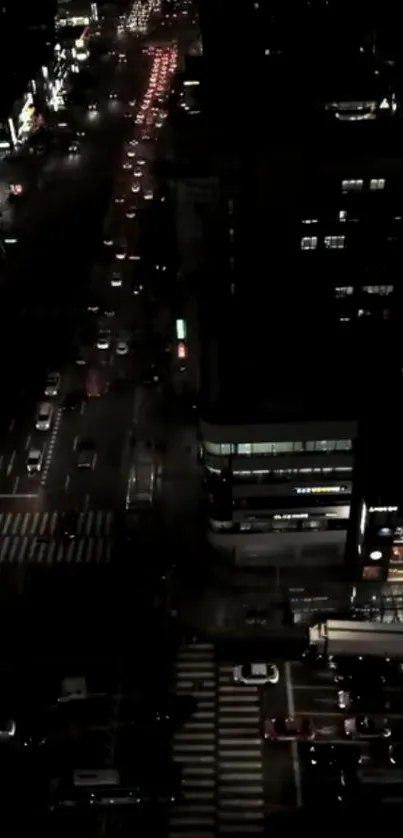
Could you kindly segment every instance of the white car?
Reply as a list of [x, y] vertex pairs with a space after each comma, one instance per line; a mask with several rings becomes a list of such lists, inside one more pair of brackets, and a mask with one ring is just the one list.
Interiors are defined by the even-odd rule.
[[133, 193], [137, 193], [140, 192], [140, 185], [138, 183], [134, 183], [131, 188], [131, 189]]
[[136, 207], [132, 206], [129, 206], [126, 211], [126, 218], [131, 219], [135, 218], [137, 213]]
[[144, 199], [147, 200], [152, 200], [154, 196], [153, 191], [148, 189], [144, 191]]
[[28, 474], [32, 474], [40, 472], [42, 468], [43, 458], [43, 450], [35, 448], [31, 448], [28, 453], [27, 458], [26, 465]]
[[234, 667], [233, 674], [233, 678], [235, 682], [247, 685], [254, 685], [259, 686], [267, 684], [276, 685], [279, 681], [279, 669], [275, 664], [269, 663], [250, 663], [239, 665]]
[[351, 702], [351, 697], [349, 691], [339, 690], [337, 694], [337, 705], [339, 709], [344, 710], [349, 709]]
[[58, 372], [52, 372], [48, 375], [44, 391], [44, 395], [48, 397], [53, 397], [58, 395], [60, 387], [61, 377]]
[[127, 355], [129, 352], [129, 346], [127, 342], [128, 341], [122, 340], [117, 342], [116, 347], [116, 354], [122, 356]]
[[106, 329], [101, 329], [98, 334], [96, 345], [99, 350], [106, 350], [110, 348], [111, 336], [110, 331]]
[[116, 272], [113, 272], [111, 277], [110, 284], [112, 288], [118, 288], [122, 287], [123, 282], [120, 273]]

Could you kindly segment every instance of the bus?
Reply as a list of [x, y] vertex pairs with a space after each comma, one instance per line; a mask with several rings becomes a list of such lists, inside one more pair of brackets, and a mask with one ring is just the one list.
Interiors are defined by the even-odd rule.
[[343, 621], [330, 619], [314, 625], [309, 629], [309, 647], [305, 656], [315, 655], [319, 657], [328, 658], [342, 656], [361, 656], [393, 658], [399, 660], [403, 659], [403, 624], [393, 623], [363, 622], [352, 620]]
[[126, 497], [126, 510], [137, 512], [150, 510], [154, 506], [156, 487], [156, 468], [154, 459], [152, 455], [143, 452], [136, 456], [130, 471]]

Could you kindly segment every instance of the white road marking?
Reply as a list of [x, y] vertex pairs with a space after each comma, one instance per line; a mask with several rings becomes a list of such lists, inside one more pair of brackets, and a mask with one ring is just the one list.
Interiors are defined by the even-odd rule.
[[[296, 797], [297, 807], [301, 808], [303, 805], [302, 789], [301, 772], [297, 744], [295, 741], [291, 743], [291, 750], [295, 784], [296, 792]], [[289, 662], [285, 662], [284, 668], [288, 715], [291, 717], [295, 717], [295, 704], [294, 700], [292, 679], [291, 672], [291, 668]]]
[[9, 476], [10, 475], [13, 468], [14, 463], [16, 455], [16, 451], [14, 449], [13, 451], [9, 461], [7, 468], [7, 476]]
[[13, 419], [10, 423], [9, 428], [9, 429], [10, 434], [13, 430], [15, 426], [15, 419]]
[[70, 475], [66, 475], [64, 486], [64, 490], [67, 492], [69, 490], [70, 482]]
[[30, 447], [31, 443], [31, 435], [28, 435], [25, 445], [25, 451], [28, 451]]

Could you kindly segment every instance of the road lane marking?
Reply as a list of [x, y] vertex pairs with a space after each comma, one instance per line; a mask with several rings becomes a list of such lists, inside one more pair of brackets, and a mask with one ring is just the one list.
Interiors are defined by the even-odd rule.
[[25, 451], [28, 451], [30, 447], [31, 443], [31, 435], [28, 435], [25, 445]]
[[13, 489], [13, 495], [16, 495], [18, 491], [19, 481], [20, 480], [19, 476], [17, 476], [14, 482]]
[[3, 465], [4, 456], [2, 454], [0, 457], [0, 471]]
[[74, 439], [73, 446], [73, 451], [76, 451], [78, 442], [78, 436], [76, 435]]
[[13, 450], [10, 460], [7, 467], [7, 476], [9, 476], [13, 468], [14, 461], [16, 456], [16, 452], [17, 451]]
[[[295, 785], [296, 791], [296, 799], [297, 807], [299, 808], [303, 807], [302, 787], [301, 772], [297, 744], [295, 741], [291, 743], [291, 751]], [[295, 704], [294, 700], [292, 679], [291, 672], [291, 668], [289, 662], [285, 662], [284, 668], [287, 704], [288, 715], [291, 717], [295, 717]]]
[[15, 426], [15, 419], [13, 419], [10, 423], [9, 428], [9, 429], [10, 434], [13, 430]]
[[67, 492], [69, 490], [70, 482], [70, 475], [66, 475], [64, 486], [64, 490]]
[[87, 493], [84, 500], [84, 504], [83, 506], [84, 512], [87, 512], [89, 508], [90, 502], [90, 495], [88, 494]]
[[81, 404], [80, 411], [80, 415], [82, 416], [84, 414], [86, 405], [86, 402], [83, 400]]
[[46, 450], [46, 454], [45, 461], [40, 480], [41, 486], [45, 486], [50, 468], [56, 444], [61, 422], [62, 417], [62, 413], [61, 409], [58, 409], [56, 415], [53, 427], [48, 445]]

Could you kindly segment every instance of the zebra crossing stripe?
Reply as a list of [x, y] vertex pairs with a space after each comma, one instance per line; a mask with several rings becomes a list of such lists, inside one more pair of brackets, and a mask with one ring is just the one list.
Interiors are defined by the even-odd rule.
[[[63, 512], [52, 511], [54, 512], [0, 512], [0, 536], [49, 536], [55, 534], [59, 523], [63, 517]], [[76, 535], [84, 537], [107, 537], [113, 534], [114, 513], [110, 511], [102, 510], [89, 510], [78, 515]]]

